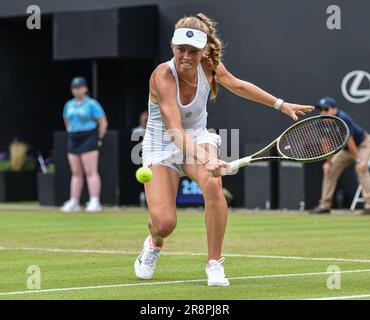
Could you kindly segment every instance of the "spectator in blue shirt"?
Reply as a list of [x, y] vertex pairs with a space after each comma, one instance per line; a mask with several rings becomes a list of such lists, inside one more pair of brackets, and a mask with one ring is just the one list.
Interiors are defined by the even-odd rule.
[[360, 126], [354, 122], [348, 114], [338, 109], [335, 99], [328, 97], [323, 97], [317, 106], [320, 111], [320, 114], [327, 115], [333, 115], [338, 117], [345, 121], [349, 128], [350, 136], [347, 147], [326, 161], [323, 166], [324, 177], [322, 187], [322, 193], [319, 205], [312, 211], [315, 213], [329, 213], [332, 205], [332, 200], [338, 180], [345, 168], [349, 166], [354, 161], [356, 161], [356, 171], [358, 180], [362, 187], [362, 192], [365, 202], [363, 214], [370, 214], [370, 176], [368, 168], [368, 163], [370, 155], [370, 135]]
[[75, 77], [71, 83], [71, 90], [74, 98], [68, 101], [64, 107], [63, 116], [68, 135], [68, 158], [72, 174], [71, 181], [70, 199], [66, 202], [61, 209], [64, 212], [73, 212], [80, 211], [80, 197], [83, 186], [85, 173], [89, 191], [90, 199], [85, 211], [94, 212], [101, 211], [100, 196], [100, 188], [101, 184], [98, 169], [98, 163], [99, 153], [98, 148], [106, 132], [108, 124], [104, 111], [99, 102], [88, 96], [88, 88], [86, 79], [82, 77]]

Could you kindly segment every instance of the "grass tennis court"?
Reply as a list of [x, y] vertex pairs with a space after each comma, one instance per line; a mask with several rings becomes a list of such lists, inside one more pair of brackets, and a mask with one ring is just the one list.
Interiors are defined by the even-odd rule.
[[[136, 209], [127, 209], [120, 211], [109, 211], [99, 214], [62, 214], [56, 211], [34, 210], [0, 211], [0, 299], [302, 299], [340, 297], [370, 299], [370, 217], [338, 213], [330, 216], [309, 215], [298, 213], [236, 211], [230, 213], [224, 247], [225, 271], [230, 280], [230, 287], [207, 287], [204, 269], [206, 261], [206, 239], [203, 215], [200, 211], [190, 210], [179, 211], [177, 229], [167, 241], [165, 249], [158, 263], [154, 279], [147, 281], [136, 280], [133, 268], [134, 260], [141, 250], [146, 234], [147, 213]], [[31, 265], [38, 265], [41, 271], [41, 290], [27, 290], [27, 268]], [[328, 289], [327, 280], [333, 273], [327, 273], [327, 268], [334, 265], [341, 269], [341, 289]]]

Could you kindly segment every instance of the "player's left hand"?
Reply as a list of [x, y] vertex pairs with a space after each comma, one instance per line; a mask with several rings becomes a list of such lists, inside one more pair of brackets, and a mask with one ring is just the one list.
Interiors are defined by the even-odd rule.
[[280, 110], [282, 112], [286, 114], [291, 117], [294, 121], [298, 120], [298, 115], [301, 116], [305, 115], [305, 114], [314, 110], [315, 110], [315, 107], [314, 106], [306, 105], [292, 104], [287, 102], [284, 102], [281, 107]]
[[211, 157], [207, 163], [206, 163], [205, 167], [211, 177], [215, 177], [216, 178], [221, 176], [223, 171], [223, 170], [227, 170], [230, 166], [227, 162], [220, 160], [221, 159]]

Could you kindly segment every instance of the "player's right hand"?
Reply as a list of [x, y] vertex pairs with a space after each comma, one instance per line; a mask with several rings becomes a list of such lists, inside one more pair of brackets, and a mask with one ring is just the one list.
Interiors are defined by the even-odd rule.
[[224, 170], [230, 167], [228, 163], [219, 159], [215, 158], [210, 158], [208, 162], [205, 165], [205, 167], [211, 177], [220, 177], [223, 170], [224, 168]]

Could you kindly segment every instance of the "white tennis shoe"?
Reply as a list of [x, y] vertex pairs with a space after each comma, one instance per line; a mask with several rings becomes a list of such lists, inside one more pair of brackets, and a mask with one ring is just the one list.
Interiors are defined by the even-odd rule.
[[149, 235], [144, 242], [143, 249], [141, 253], [136, 260], [134, 265], [136, 277], [140, 279], [148, 280], [152, 278], [155, 270], [156, 264], [160, 256], [161, 248], [152, 246], [150, 239], [152, 238]]
[[60, 209], [60, 211], [65, 212], [77, 212], [81, 210], [81, 208], [79, 204], [76, 200], [72, 199], [71, 199], [67, 201], [66, 201]]
[[99, 201], [94, 201], [90, 200], [87, 204], [86, 209], [84, 209], [88, 212], [98, 212], [102, 211], [102, 207]]
[[226, 258], [222, 258], [218, 260], [209, 260], [209, 261], [206, 267], [206, 272], [208, 279], [208, 286], [226, 286], [230, 285], [228, 280], [225, 276], [224, 269], [222, 264]]

